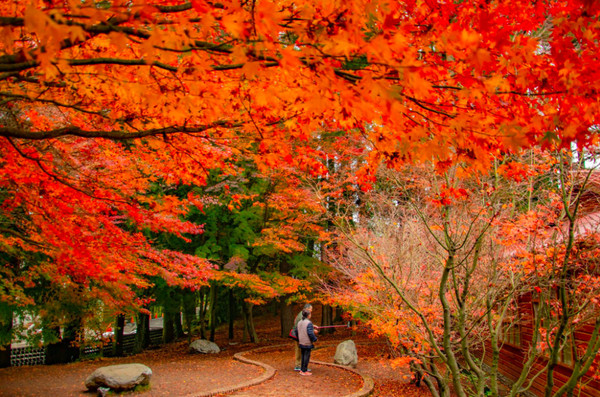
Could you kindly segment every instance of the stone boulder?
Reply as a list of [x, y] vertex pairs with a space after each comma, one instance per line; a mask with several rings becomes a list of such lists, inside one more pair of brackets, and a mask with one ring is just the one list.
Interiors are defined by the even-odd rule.
[[346, 366], [356, 367], [358, 361], [358, 357], [356, 348], [355, 343], [351, 340], [347, 340], [337, 345], [336, 352], [334, 358], [334, 363]]
[[152, 370], [148, 367], [142, 364], [126, 364], [105, 366], [97, 369], [86, 379], [85, 386], [90, 390], [95, 390], [101, 387], [107, 387], [114, 390], [129, 390], [134, 388], [139, 385], [145, 385], [149, 384], [152, 374]]
[[220, 348], [213, 342], [203, 339], [199, 339], [192, 342], [189, 347], [190, 352], [194, 353], [213, 354], [220, 352]]

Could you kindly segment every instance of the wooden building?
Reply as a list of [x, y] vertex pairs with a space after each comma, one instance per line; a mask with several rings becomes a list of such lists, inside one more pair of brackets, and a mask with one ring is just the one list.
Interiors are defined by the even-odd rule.
[[[511, 323], [511, 327], [504, 332], [501, 338], [503, 345], [500, 353], [499, 372], [510, 380], [514, 380], [519, 377], [527, 359], [529, 350], [533, 348], [537, 352], [535, 362], [530, 368], [529, 377], [538, 372], [546, 365], [548, 356], [542, 348], [532, 346], [533, 334], [535, 332], [534, 319], [539, 304], [536, 300], [536, 294], [530, 292], [519, 295], [516, 316], [517, 321]], [[575, 232], [576, 238], [582, 239], [591, 234], [600, 232], [600, 172], [594, 172], [589, 175], [585, 189], [581, 194], [579, 211]], [[567, 341], [559, 356], [559, 361], [554, 371], [554, 392], [564, 385], [572, 374], [575, 354], [575, 349], [581, 349], [586, 346], [593, 331], [593, 323], [584, 323], [579, 325], [574, 333], [575, 344]], [[575, 390], [574, 396], [587, 397], [600, 397], [600, 353], [591, 368]], [[528, 393], [537, 396], [544, 396], [547, 379], [547, 375], [544, 371], [533, 383]], [[586, 180], [586, 173], [574, 174], [575, 182]], [[597, 275], [600, 271], [597, 267], [597, 260], [592, 260], [594, 268], [589, 270]], [[580, 190], [575, 186], [574, 195]], [[574, 272], [573, 277], [580, 276]]]

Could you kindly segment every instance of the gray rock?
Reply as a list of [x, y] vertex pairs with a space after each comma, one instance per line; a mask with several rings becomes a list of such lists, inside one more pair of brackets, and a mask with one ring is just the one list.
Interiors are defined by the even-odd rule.
[[205, 353], [203, 354], [209, 353], [214, 354], [220, 352], [220, 348], [214, 343], [210, 341], [202, 339], [199, 339], [192, 342], [189, 347], [190, 352]]
[[142, 364], [122, 364], [120, 365], [112, 365], [99, 368], [92, 373], [85, 381], [85, 386], [90, 390], [95, 390], [101, 387], [107, 387], [114, 390], [127, 390], [135, 388], [138, 385], [145, 385], [149, 384], [152, 373], [150, 368]]
[[355, 343], [351, 340], [347, 340], [337, 345], [336, 352], [334, 358], [334, 363], [346, 366], [356, 367], [358, 361], [358, 357], [356, 348]]

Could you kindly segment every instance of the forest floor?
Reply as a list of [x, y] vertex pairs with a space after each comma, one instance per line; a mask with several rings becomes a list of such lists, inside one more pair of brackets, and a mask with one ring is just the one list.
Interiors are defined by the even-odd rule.
[[[218, 330], [215, 341], [222, 349], [221, 353], [208, 355], [188, 353], [188, 341], [185, 339], [131, 356], [118, 358], [103, 358], [60, 365], [45, 365], [15, 367], [0, 369], [0, 396], [95, 396], [95, 393], [86, 392], [84, 381], [96, 368], [107, 365], [130, 363], [143, 363], [153, 370], [150, 387], [142, 391], [125, 394], [129, 396], [157, 397], [168, 396], [191, 396], [249, 383], [264, 373], [264, 369], [232, 359], [234, 354], [263, 347], [260, 351], [246, 354], [246, 358], [272, 366], [276, 371], [272, 378], [260, 384], [219, 395], [243, 397], [258, 396], [285, 396], [336, 397], [349, 395], [363, 388], [363, 379], [356, 374], [339, 368], [315, 364], [310, 365], [314, 376], [304, 377], [294, 370], [294, 354], [292, 340], [280, 337], [279, 318], [267, 314], [256, 319], [256, 326], [260, 341], [257, 345], [241, 342], [241, 330], [236, 335], [236, 339], [228, 341], [226, 328]], [[363, 333], [342, 328], [332, 334], [320, 336], [311, 358], [319, 361], [332, 363], [337, 343], [351, 338], [357, 345], [359, 360], [356, 371], [373, 379], [374, 385], [372, 396], [389, 397], [409, 397], [431, 396], [425, 386], [417, 387], [410, 383], [410, 374], [407, 367], [390, 367], [389, 350], [384, 341], [371, 339]]]

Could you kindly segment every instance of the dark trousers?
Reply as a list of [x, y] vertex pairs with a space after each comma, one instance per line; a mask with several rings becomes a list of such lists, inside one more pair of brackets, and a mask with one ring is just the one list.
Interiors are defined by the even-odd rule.
[[303, 372], [307, 372], [310, 359], [311, 352], [312, 348], [307, 348], [301, 347], [301, 371]]

